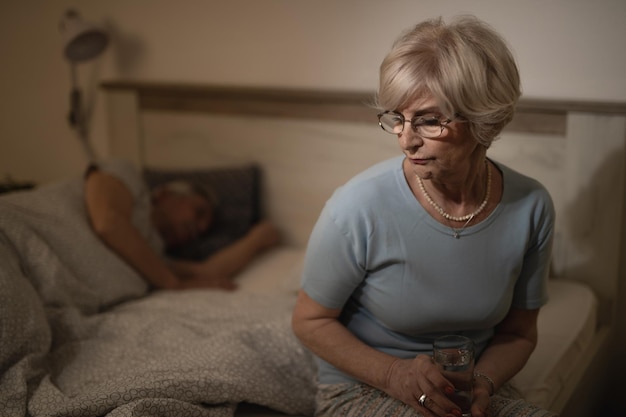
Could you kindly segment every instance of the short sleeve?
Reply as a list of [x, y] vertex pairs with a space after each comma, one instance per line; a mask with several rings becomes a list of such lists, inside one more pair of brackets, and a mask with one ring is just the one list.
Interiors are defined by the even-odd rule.
[[328, 308], [342, 308], [348, 299], [363, 280], [365, 273], [364, 250], [358, 243], [357, 232], [348, 229], [348, 225], [336, 218], [333, 214], [333, 205], [330, 201], [324, 208], [311, 234], [305, 258], [302, 281], [302, 289], [315, 301]]
[[537, 201], [533, 214], [535, 218], [533, 222], [535, 226], [531, 233], [530, 244], [525, 254], [521, 273], [515, 287], [512, 305], [516, 308], [525, 309], [533, 309], [540, 308], [548, 301], [547, 284], [549, 273], [552, 251], [555, 217], [555, 211], [552, 200], [545, 189], [541, 188], [537, 192], [540, 196]]

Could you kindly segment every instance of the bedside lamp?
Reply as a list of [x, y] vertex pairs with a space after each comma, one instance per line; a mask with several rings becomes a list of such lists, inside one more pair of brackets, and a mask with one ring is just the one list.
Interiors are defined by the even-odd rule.
[[63, 54], [70, 64], [71, 78], [70, 109], [68, 118], [71, 126], [77, 133], [90, 164], [96, 164], [97, 160], [89, 139], [87, 115], [83, 107], [82, 93], [77, 80], [77, 64], [94, 59], [106, 49], [109, 41], [109, 36], [103, 29], [81, 19], [79, 13], [75, 10], [71, 9], [66, 11], [60, 22], [60, 30], [63, 37]]

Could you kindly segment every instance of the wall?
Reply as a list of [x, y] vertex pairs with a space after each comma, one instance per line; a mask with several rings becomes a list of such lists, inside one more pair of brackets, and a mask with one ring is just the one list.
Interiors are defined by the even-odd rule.
[[[76, 3], [83, 17], [109, 26], [113, 41], [104, 55], [94, 63], [81, 64], [77, 72], [89, 99], [98, 80], [122, 77], [159, 80], [337, 89], [375, 90], [378, 65], [400, 31], [427, 17], [472, 13], [489, 22], [507, 38], [519, 62], [526, 97], [536, 97], [617, 101], [626, 99], [626, 55], [621, 53], [626, 35], [626, 2], [619, 0], [552, 0], [502, 1], [498, 0], [429, 2], [410, 0], [375, 1], [295, 0], [184, 0], [175, 2], [164, 0], [114, 0], [108, 1], [84, 0]], [[0, 48], [2, 55], [0, 83], [3, 99], [0, 105], [0, 177], [9, 174], [17, 179], [44, 182], [80, 173], [85, 161], [78, 143], [66, 121], [70, 81], [68, 65], [62, 58], [58, 25], [61, 15], [72, 3], [59, 0], [30, 0], [21, 2], [0, 2]], [[92, 137], [100, 154], [106, 153], [103, 103], [100, 95], [96, 95]]]

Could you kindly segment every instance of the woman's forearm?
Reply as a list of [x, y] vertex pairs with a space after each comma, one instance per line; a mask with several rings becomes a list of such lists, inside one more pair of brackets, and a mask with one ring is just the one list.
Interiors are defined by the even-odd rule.
[[493, 390], [489, 389], [491, 395], [523, 368], [536, 346], [538, 337], [537, 324], [539, 309], [527, 309], [511, 308], [501, 323], [496, 327], [494, 337], [484, 351], [475, 367], [476, 372], [486, 375], [493, 383]]
[[536, 345], [535, 341], [518, 335], [505, 333], [497, 333], [488, 346], [483, 352], [475, 367], [476, 372], [483, 374], [492, 380], [493, 384], [493, 390], [496, 391], [520, 371], [525, 365], [533, 351]]
[[[387, 379], [391, 366], [397, 358], [377, 350], [365, 344], [357, 338], [335, 318], [331, 317], [316, 318], [307, 316], [306, 311], [295, 309], [292, 324], [294, 332], [304, 345], [320, 358], [330, 363], [343, 372], [362, 382], [385, 391], [387, 385]], [[300, 298], [306, 297], [301, 291]]]

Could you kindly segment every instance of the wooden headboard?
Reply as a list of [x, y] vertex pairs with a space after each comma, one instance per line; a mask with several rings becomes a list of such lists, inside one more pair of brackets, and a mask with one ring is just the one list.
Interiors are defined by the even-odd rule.
[[[376, 162], [399, 154], [397, 143], [377, 126], [376, 111], [369, 106], [375, 96], [369, 92], [322, 91], [251, 88], [148, 82], [113, 81], [102, 84], [107, 96], [109, 124], [109, 156], [125, 156], [141, 166], [190, 169], [251, 162], [259, 163], [263, 169], [265, 213], [284, 229], [290, 244], [304, 246], [321, 208], [334, 189], [356, 173]], [[624, 215], [625, 178], [626, 104], [522, 99], [518, 106], [515, 118], [489, 151], [489, 156], [543, 182], [552, 194], [557, 210], [557, 232], [553, 268], [553, 275], [586, 282], [600, 296], [603, 321], [610, 321], [614, 317], [622, 254], [626, 253]]]

